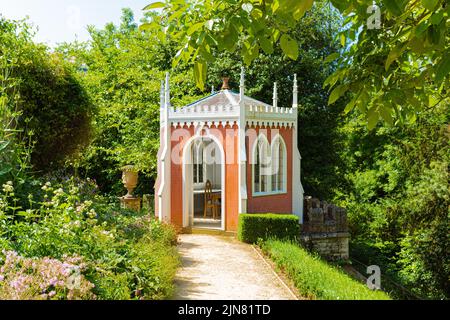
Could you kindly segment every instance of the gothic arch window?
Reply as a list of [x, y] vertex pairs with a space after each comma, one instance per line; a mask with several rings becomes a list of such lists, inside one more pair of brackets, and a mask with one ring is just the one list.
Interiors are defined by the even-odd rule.
[[283, 193], [287, 192], [287, 150], [286, 145], [282, 137], [278, 134], [272, 139], [272, 143], [270, 145], [265, 135], [260, 134], [254, 143], [253, 152], [252, 178], [253, 180], [253, 192], [254, 196], [261, 195]]
[[261, 134], [255, 142], [253, 153], [253, 191], [255, 194], [260, 193], [266, 193], [270, 191], [270, 172], [271, 174], [270, 166], [270, 147], [266, 137]]
[[286, 146], [284, 141], [282, 137], [278, 133], [272, 141], [272, 147], [271, 145], [272, 153], [272, 164], [271, 187], [271, 192], [286, 192], [287, 172], [287, 155]]

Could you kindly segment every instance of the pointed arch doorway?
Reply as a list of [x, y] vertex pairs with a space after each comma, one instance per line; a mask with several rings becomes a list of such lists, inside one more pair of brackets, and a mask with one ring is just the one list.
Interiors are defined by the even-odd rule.
[[188, 140], [183, 149], [182, 179], [183, 183], [183, 227], [188, 228], [190, 227], [212, 229], [225, 230], [225, 156], [223, 147], [219, 140], [215, 136], [208, 134], [203, 135], [197, 134]]

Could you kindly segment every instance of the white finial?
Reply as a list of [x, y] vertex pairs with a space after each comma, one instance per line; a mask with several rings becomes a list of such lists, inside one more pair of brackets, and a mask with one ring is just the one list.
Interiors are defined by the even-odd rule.
[[294, 74], [294, 78], [293, 95], [293, 108], [297, 108], [298, 106], [298, 91], [297, 78], [297, 74]]
[[169, 78], [170, 80], [169, 72], [166, 72], [165, 89], [165, 104], [168, 109], [170, 106], [170, 89]]
[[164, 80], [161, 81], [160, 96], [160, 108], [163, 109], [165, 105], [165, 95]]
[[277, 91], [277, 82], [274, 82], [273, 95], [273, 107], [277, 107], [278, 98]]
[[211, 88], [213, 88], [211, 90], [211, 94], [214, 94], [215, 93], [215, 89], [213, 84]]
[[240, 101], [243, 101], [244, 96], [245, 92], [245, 71], [244, 67], [241, 67], [240, 84]]

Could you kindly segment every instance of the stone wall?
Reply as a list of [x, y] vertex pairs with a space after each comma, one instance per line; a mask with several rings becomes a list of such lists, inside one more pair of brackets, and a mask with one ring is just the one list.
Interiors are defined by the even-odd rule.
[[307, 247], [317, 252], [326, 258], [334, 260], [339, 259], [347, 260], [349, 257], [349, 251], [348, 247], [349, 239], [347, 216], [345, 209], [309, 196], [304, 197], [304, 219], [302, 231], [302, 240]]

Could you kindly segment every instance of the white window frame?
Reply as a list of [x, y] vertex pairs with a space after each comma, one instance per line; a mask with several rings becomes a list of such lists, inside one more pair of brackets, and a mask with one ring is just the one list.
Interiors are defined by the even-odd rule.
[[[280, 134], [276, 134], [272, 141], [270, 145], [267, 138], [264, 134], [260, 133], [257, 138], [254, 142], [252, 150], [252, 161], [251, 165], [252, 175], [252, 193], [253, 197], [272, 195], [287, 194], [287, 148], [284, 140]], [[269, 169], [265, 168], [261, 168], [263, 164], [261, 162], [260, 165], [259, 173], [261, 177], [261, 170], [269, 170], [269, 174], [266, 175], [267, 191], [260, 192], [256, 190], [255, 181], [255, 166], [257, 162], [256, 158], [258, 145], [261, 141], [265, 144], [268, 151], [267, 157], [270, 157]], [[272, 190], [272, 165], [274, 162], [273, 155], [277, 155], [279, 153], [274, 152], [274, 148], [278, 142], [281, 143], [283, 151], [283, 161], [282, 165], [283, 167], [282, 178], [283, 184], [281, 190]], [[260, 183], [261, 185], [261, 178]]]
[[[204, 162], [205, 156], [205, 147], [203, 141], [199, 140], [195, 140], [193, 144], [193, 162], [192, 160], [193, 166], [193, 178], [194, 184], [193, 182], [194, 187], [202, 187], [205, 185], [206, 169], [205, 160]], [[201, 161], [202, 175], [203, 181], [199, 182], [195, 180], [196, 176], [196, 166], [200, 164], [198, 163], [199, 157], [199, 150], [201, 147]], [[199, 178], [199, 176], [197, 173], [197, 178]]]
[[[276, 150], [277, 147], [282, 146], [282, 162], [281, 164], [282, 168], [282, 172], [278, 172], [281, 176], [282, 183], [281, 188], [278, 186], [277, 190], [273, 190], [272, 193], [282, 194], [287, 192], [287, 149], [286, 144], [284, 140], [280, 134], [276, 134], [272, 141], [271, 145], [272, 163], [273, 165], [275, 162], [275, 157], [279, 155], [279, 148]], [[279, 161], [279, 156], [276, 162], [277, 164]], [[270, 176], [272, 177], [275, 173]], [[278, 184], [278, 181], [275, 183]], [[272, 182], [271, 185], [272, 188]]]

